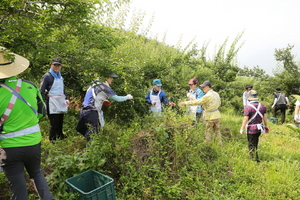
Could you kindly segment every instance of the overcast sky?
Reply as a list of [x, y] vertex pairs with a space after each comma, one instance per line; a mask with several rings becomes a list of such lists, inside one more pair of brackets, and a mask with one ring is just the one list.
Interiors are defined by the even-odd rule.
[[158, 35], [158, 40], [162, 40], [166, 33], [166, 42], [171, 45], [176, 45], [182, 35], [182, 46], [186, 45], [195, 38], [194, 42], [197, 42], [199, 47], [208, 42], [210, 58], [224, 41], [229, 38], [228, 47], [240, 32], [245, 31], [240, 43], [245, 42], [238, 54], [238, 62], [240, 67], [249, 66], [247, 67], [259, 66], [267, 72], [272, 74], [272, 70], [276, 68], [276, 62], [274, 56], [275, 48], [286, 48], [289, 44], [294, 45], [292, 53], [298, 57], [300, 50], [300, 0], [184, 0], [132, 0], [130, 6], [131, 10], [146, 12], [145, 25], [147, 25], [151, 17], [154, 16], [154, 22], [151, 29], [151, 35]]

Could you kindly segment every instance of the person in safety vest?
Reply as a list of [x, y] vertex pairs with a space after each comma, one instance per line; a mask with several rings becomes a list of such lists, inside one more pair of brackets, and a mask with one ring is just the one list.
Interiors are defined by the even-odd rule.
[[273, 112], [273, 117], [276, 118], [276, 114], [279, 109], [281, 113], [281, 123], [283, 124], [285, 121], [286, 114], [286, 110], [290, 107], [289, 102], [288, 96], [287, 98], [284, 93], [281, 93], [281, 89], [279, 88], [277, 88], [274, 95], [274, 101], [272, 106]]
[[191, 106], [201, 104], [203, 108], [204, 119], [206, 124], [205, 131], [205, 137], [207, 141], [212, 141], [212, 129], [213, 129], [220, 144], [222, 144], [220, 128], [220, 117], [221, 119], [220, 113], [218, 108], [219, 108], [221, 104], [221, 100], [219, 94], [212, 89], [212, 85], [210, 81], [208, 80], [203, 82], [200, 86], [205, 93], [206, 93], [202, 98], [193, 100], [192, 101], [182, 102], [181, 102], [177, 105], [181, 107], [187, 105]]
[[52, 60], [51, 66], [49, 71], [43, 75], [41, 79], [40, 90], [44, 100], [46, 100], [47, 110], [47, 114], [50, 121], [50, 129], [49, 140], [54, 141], [58, 139], [63, 139], [67, 137], [63, 133], [63, 123], [64, 115], [67, 111], [70, 103], [65, 92], [63, 78], [61, 74], [62, 63], [57, 57]]
[[267, 116], [266, 114], [267, 112], [266, 106], [260, 103], [258, 97], [258, 93], [254, 90], [250, 90], [249, 92], [248, 101], [249, 99], [249, 104], [244, 107], [244, 116], [240, 131], [241, 135], [245, 133], [245, 127], [246, 129], [247, 136], [248, 142], [248, 147], [251, 158], [258, 162], [259, 162], [258, 154], [257, 151], [260, 134], [265, 132], [267, 133], [269, 132]]
[[46, 114], [45, 105], [38, 87], [30, 81], [19, 79], [16, 76], [28, 68], [29, 62], [26, 58], [10, 52], [4, 47], [0, 47], [0, 133], [0, 166], [2, 167], [9, 184], [9, 188], [11, 193], [11, 199], [20, 200], [28, 200], [28, 194], [24, 170], [25, 168], [37, 191], [41, 199], [46, 200], [50, 200], [54, 199], [53, 195], [50, 193], [49, 188], [44, 176], [41, 171], [40, 165], [41, 161], [41, 142], [42, 138], [38, 120]]
[[106, 98], [110, 98], [118, 102], [120, 102], [133, 99], [133, 97], [130, 93], [125, 96], [117, 96], [110, 86], [113, 81], [113, 79], [119, 77], [115, 74], [111, 74], [106, 78], [106, 82], [102, 83], [97, 82], [89, 87], [87, 91], [83, 101], [79, 119], [76, 129], [79, 133], [80, 132], [89, 142], [91, 134], [99, 132], [99, 123], [103, 129], [104, 125], [104, 117], [102, 109], [102, 105], [110, 106], [108, 105], [112, 104]]
[[[202, 98], [204, 95], [203, 91], [197, 86], [198, 84], [198, 80], [195, 78], [191, 78], [188, 83], [190, 88], [189, 92], [187, 93], [187, 97], [188, 97], [187, 101], [189, 101]], [[200, 119], [202, 111], [202, 106], [200, 105], [196, 105], [194, 106], [189, 106], [188, 109], [188, 114], [192, 115], [194, 121], [198, 121]]]
[[166, 94], [162, 89], [161, 91], [162, 84], [160, 80], [158, 79], [154, 79], [152, 82], [152, 84], [153, 88], [147, 94], [145, 98], [147, 103], [151, 105], [150, 106], [149, 111], [153, 113], [154, 116], [160, 116], [163, 111], [162, 103], [163, 104], [172, 106], [176, 104], [172, 103], [169, 103], [168, 98], [167, 100]]

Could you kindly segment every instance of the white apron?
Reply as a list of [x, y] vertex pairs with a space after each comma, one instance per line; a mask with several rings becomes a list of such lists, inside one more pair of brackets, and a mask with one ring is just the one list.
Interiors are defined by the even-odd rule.
[[95, 105], [94, 103], [96, 109], [98, 113], [98, 119], [101, 127], [104, 128], [105, 122], [104, 118], [104, 114], [102, 110], [103, 101], [107, 99], [106, 98], [107, 95], [102, 91], [96, 95], [94, 89], [95, 88], [89, 87], [92, 89], [92, 93], [95, 103]]
[[[194, 106], [189, 106], [188, 108], [188, 112], [194, 119], [195, 121], [196, 119], [196, 114], [198, 107], [198, 105]], [[194, 92], [190, 92], [190, 94], [192, 94], [195, 99], [196, 97], [196, 95], [195, 90]], [[190, 101], [192, 100], [191, 98]]]
[[157, 95], [152, 95], [153, 89], [150, 93], [150, 99], [152, 102], [156, 102], [156, 105], [153, 105], [153, 103], [150, 107], [150, 111], [153, 112], [154, 116], [160, 116], [161, 114], [161, 102], [159, 97], [161, 90], [159, 91]]
[[64, 90], [63, 79], [54, 78], [54, 81], [52, 86], [48, 94], [49, 100], [49, 114], [62, 114], [67, 112], [68, 111], [68, 107], [65, 99]]

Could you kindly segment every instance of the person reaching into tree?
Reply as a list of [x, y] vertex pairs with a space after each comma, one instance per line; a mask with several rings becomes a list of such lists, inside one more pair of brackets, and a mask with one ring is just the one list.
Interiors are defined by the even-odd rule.
[[[198, 87], [198, 80], [195, 78], [191, 78], [188, 83], [190, 88], [189, 93], [188, 91], [187, 95], [189, 101], [202, 98], [204, 95], [203, 91]], [[194, 106], [189, 106], [188, 109], [188, 113], [193, 116], [193, 121], [196, 122], [201, 118], [202, 108], [202, 106], [200, 105], [196, 105]]]
[[185, 105], [192, 105], [192, 106], [201, 104], [203, 107], [203, 111], [205, 123], [206, 124], [205, 131], [205, 137], [207, 141], [211, 142], [213, 138], [212, 137], [212, 132], [214, 132], [216, 137], [221, 145], [222, 141], [220, 129], [220, 120], [221, 116], [220, 113], [219, 108], [221, 104], [221, 100], [219, 94], [212, 89], [212, 85], [210, 81], [208, 80], [203, 82], [200, 86], [205, 93], [206, 93], [202, 98], [193, 100], [191, 101], [181, 102], [177, 105], [181, 107]]
[[161, 116], [161, 114], [163, 111], [163, 106], [161, 105], [168, 105], [172, 106], [176, 104], [172, 103], [169, 103], [168, 98], [167, 100], [166, 93], [162, 90], [161, 89], [162, 85], [161, 80], [157, 79], [154, 79], [152, 82], [152, 86], [153, 86], [152, 90], [149, 92], [147, 94], [145, 98], [147, 103], [151, 105], [150, 106], [149, 111], [153, 113], [154, 116]]
[[104, 83], [97, 82], [89, 87], [87, 91], [83, 101], [79, 119], [76, 129], [79, 133], [80, 132], [89, 142], [91, 134], [99, 132], [99, 124], [103, 129], [104, 125], [104, 115], [102, 109], [103, 105], [109, 106], [110, 102], [106, 99], [108, 98], [112, 99], [118, 102], [134, 99], [131, 94], [124, 96], [117, 96], [110, 86], [114, 79], [118, 77], [116, 74], [109, 74]]

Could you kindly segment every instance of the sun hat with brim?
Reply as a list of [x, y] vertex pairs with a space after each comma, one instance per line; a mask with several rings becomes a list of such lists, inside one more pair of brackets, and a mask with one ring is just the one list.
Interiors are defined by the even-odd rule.
[[8, 53], [13, 56], [14, 56], [14, 59], [10, 60], [6, 59], [3, 52], [3, 50], [7, 49], [4, 47], [0, 46], [0, 79], [8, 78], [19, 74], [26, 70], [27, 69], [29, 65], [29, 61], [25, 58], [19, 55], [12, 53]]
[[158, 79], [156, 79], [152, 81], [152, 83], [153, 85], [162, 86], [162, 84], [160, 80]]
[[258, 93], [254, 90], [250, 90], [248, 96], [248, 100], [250, 101], [254, 101], [260, 99], [258, 97]]
[[112, 73], [108, 75], [111, 77], [116, 78], [119, 76], [113, 73]]

